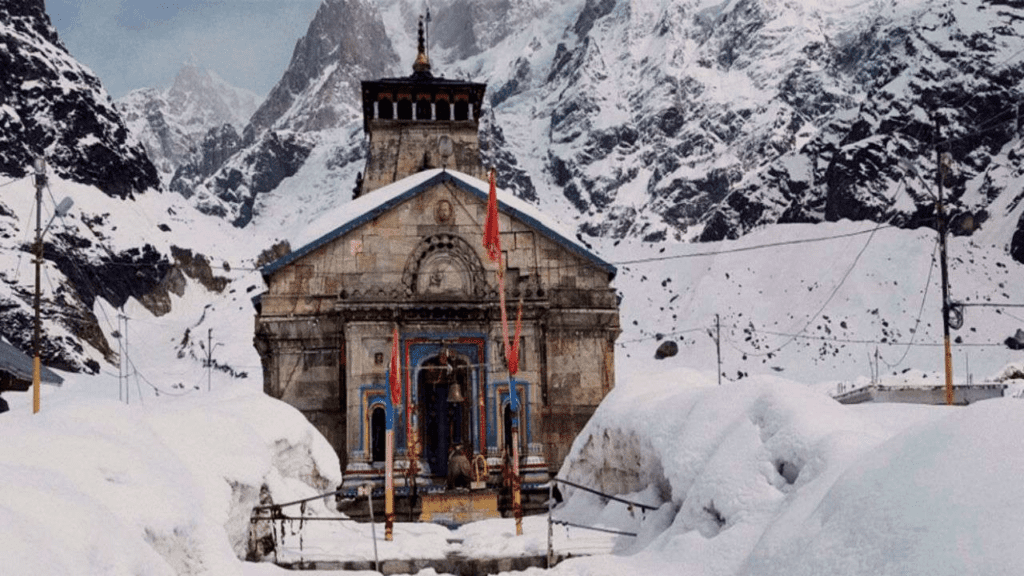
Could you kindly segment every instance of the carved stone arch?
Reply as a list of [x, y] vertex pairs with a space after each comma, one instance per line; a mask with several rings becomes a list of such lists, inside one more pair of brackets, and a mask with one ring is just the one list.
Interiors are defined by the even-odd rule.
[[430, 236], [422, 240], [409, 256], [403, 274], [403, 283], [409, 296], [449, 298], [454, 297], [467, 297], [482, 298], [486, 293], [485, 272], [482, 263], [470, 244], [457, 235], [444, 233]]

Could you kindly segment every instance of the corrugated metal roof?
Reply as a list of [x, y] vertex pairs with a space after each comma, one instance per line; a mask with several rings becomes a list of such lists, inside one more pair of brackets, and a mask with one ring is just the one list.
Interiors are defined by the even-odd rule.
[[[23, 353], [17, 348], [1, 339], [0, 340], [0, 372], [5, 372], [11, 375], [16, 379], [31, 382], [33, 377], [33, 359]], [[59, 386], [63, 383], [64, 379], [43, 365], [40, 372], [41, 382], [48, 384]]]
[[[371, 192], [345, 205], [345, 213], [350, 215], [348, 220], [333, 230], [317, 238], [262, 268], [262, 275], [267, 276], [381, 215], [396, 206], [438, 184], [449, 182], [461, 189], [477, 196], [485, 203], [488, 199], [489, 184], [471, 176], [453, 170], [435, 169], [414, 174], [399, 181]], [[566, 233], [557, 223], [534, 206], [499, 188], [497, 192], [499, 211], [510, 214], [570, 251], [590, 261], [613, 276], [617, 273], [616, 267], [597, 256], [579, 241]]]

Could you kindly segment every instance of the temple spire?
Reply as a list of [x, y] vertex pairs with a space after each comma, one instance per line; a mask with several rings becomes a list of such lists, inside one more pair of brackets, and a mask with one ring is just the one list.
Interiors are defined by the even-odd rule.
[[413, 65], [414, 74], [430, 74], [431, 65], [426, 54], [426, 46], [424, 31], [424, 23], [422, 15], [419, 20], [418, 31], [418, 54]]

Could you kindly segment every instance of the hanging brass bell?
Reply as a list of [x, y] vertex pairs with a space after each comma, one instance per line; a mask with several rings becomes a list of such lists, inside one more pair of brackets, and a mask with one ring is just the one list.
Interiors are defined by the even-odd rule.
[[448, 403], [461, 403], [465, 400], [461, 392], [461, 386], [457, 382], [453, 382], [449, 387], [447, 399]]

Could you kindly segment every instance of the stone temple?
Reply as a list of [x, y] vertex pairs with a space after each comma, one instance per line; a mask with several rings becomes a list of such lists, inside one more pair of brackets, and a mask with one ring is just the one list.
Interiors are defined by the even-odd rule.
[[615, 382], [615, 342], [620, 332], [617, 295], [611, 285], [617, 271], [535, 206], [499, 189], [497, 195], [509, 322], [523, 303], [520, 370], [511, 383], [505, 363], [496, 265], [488, 259], [482, 241], [489, 187], [480, 158], [478, 131], [486, 85], [432, 76], [422, 39], [412, 76], [362, 82], [364, 128], [369, 141], [369, 157], [355, 196], [332, 231], [261, 268], [268, 289], [256, 300], [255, 345], [262, 358], [265, 393], [294, 405], [325, 435], [340, 456], [346, 490], [371, 482], [383, 484], [386, 372], [390, 361], [393, 329], [400, 333], [402, 400], [396, 408], [396, 482], [400, 487], [413, 480], [424, 490], [443, 487], [451, 449], [460, 445], [473, 459], [487, 459], [491, 484], [499, 482], [511, 447], [510, 387], [514, 385], [520, 399], [520, 465], [526, 489], [558, 471], [575, 437]]

